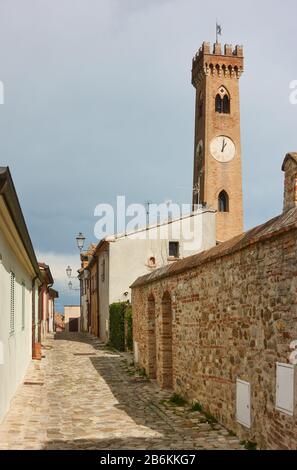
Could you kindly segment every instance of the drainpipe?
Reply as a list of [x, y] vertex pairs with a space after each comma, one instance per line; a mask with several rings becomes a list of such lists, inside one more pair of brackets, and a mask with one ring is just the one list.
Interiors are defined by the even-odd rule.
[[98, 325], [97, 330], [97, 335], [99, 339], [100, 337], [100, 326], [99, 309], [99, 258], [97, 255], [97, 263], [96, 261], [97, 267], [97, 275], [96, 284], [97, 298], [97, 321]]
[[35, 326], [36, 328], [35, 319], [35, 314], [36, 302], [35, 283], [38, 278], [38, 276], [35, 276], [32, 280], [32, 358], [35, 358], [36, 354], [35, 347]]

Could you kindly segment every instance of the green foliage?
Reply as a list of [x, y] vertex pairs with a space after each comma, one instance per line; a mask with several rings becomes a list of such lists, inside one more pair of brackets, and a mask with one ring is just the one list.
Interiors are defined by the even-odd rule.
[[169, 402], [172, 404], [176, 406], [185, 406], [187, 403], [187, 401], [179, 395], [178, 394], [174, 394], [170, 397]]
[[199, 413], [203, 412], [203, 408], [201, 404], [197, 402], [195, 403], [193, 403], [191, 409], [194, 412], [201, 412]]
[[146, 378], [147, 376], [145, 369], [139, 369], [138, 368], [137, 373], [140, 377], [142, 377]]
[[254, 451], [257, 450], [257, 443], [249, 441], [241, 441], [240, 444], [244, 446], [246, 450]]
[[110, 321], [109, 325], [110, 325], [109, 339], [110, 345], [119, 351], [125, 351], [125, 340], [124, 323], [126, 304], [127, 303], [119, 302], [110, 305], [109, 310]]
[[218, 423], [217, 419], [210, 413], [206, 411], [200, 403], [193, 403], [191, 410], [199, 412], [203, 414], [205, 418], [205, 421], [212, 426]]
[[110, 337], [109, 342], [112, 347], [119, 351], [123, 351], [127, 350], [132, 351], [133, 349], [132, 312], [132, 308], [129, 302], [119, 302], [110, 305], [109, 309], [110, 319]]
[[126, 348], [128, 351], [132, 351], [133, 349], [133, 326], [132, 309], [131, 305], [127, 305], [125, 311], [126, 334]]
[[209, 424], [217, 424], [218, 422], [216, 418], [208, 412], [204, 411], [204, 415], [206, 419]]

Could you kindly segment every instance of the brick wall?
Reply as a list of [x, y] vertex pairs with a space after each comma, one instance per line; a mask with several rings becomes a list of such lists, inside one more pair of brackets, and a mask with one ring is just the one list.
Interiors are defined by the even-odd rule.
[[[140, 364], [152, 377], [156, 376], [161, 387], [173, 384], [174, 390], [191, 401], [199, 402], [222, 423], [242, 438], [256, 441], [261, 448], [284, 449], [297, 449], [297, 398], [295, 404], [295, 416], [291, 417], [276, 410], [275, 405], [276, 375], [276, 362], [288, 363], [290, 341], [297, 339], [297, 270], [296, 266], [297, 248], [297, 233], [296, 229], [297, 211], [293, 209], [289, 215], [283, 215], [281, 221], [276, 219], [251, 233], [215, 248], [205, 254], [177, 263], [175, 268], [139, 279], [132, 287], [133, 323], [134, 339], [138, 344]], [[236, 422], [236, 378], [249, 382], [251, 386], [252, 428], [248, 430]], [[295, 220], [294, 224], [288, 222], [288, 216]], [[278, 224], [282, 226], [282, 230], [277, 230]]]

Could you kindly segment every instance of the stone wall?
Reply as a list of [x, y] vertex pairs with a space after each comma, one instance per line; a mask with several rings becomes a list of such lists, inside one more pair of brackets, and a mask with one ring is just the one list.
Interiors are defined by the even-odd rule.
[[[159, 384], [166, 387], [172, 383], [175, 391], [191, 401], [200, 403], [223, 424], [242, 438], [256, 442], [260, 448], [281, 449], [297, 449], [297, 396], [295, 402], [294, 418], [278, 411], [275, 404], [276, 382], [276, 362], [288, 363], [290, 341], [297, 339], [297, 270], [296, 266], [297, 248], [297, 232], [296, 228], [297, 210], [273, 220], [272, 225], [266, 224], [250, 233], [206, 252], [179, 263], [174, 268], [137, 280], [132, 287], [133, 322], [134, 340], [137, 344], [139, 363], [151, 377], [157, 377]], [[252, 423], [250, 431], [236, 422], [236, 382], [238, 378], [251, 383], [251, 411]], [[295, 220], [294, 224], [288, 222], [288, 216]]]

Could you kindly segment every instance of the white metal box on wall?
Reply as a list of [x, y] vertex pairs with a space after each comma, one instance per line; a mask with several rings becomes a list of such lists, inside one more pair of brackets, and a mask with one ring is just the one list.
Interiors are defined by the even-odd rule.
[[251, 426], [251, 398], [250, 383], [237, 379], [236, 386], [236, 420], [242, 425], [248, 428], [252, 427]]
[[290, 364], [286, 364], [276, 363], [276, 409], [288, 415], [293, 416], [294, 412], [294, 397], [295, 385], [294, 387], [295, 380], [294, 378], [295, 366]]

